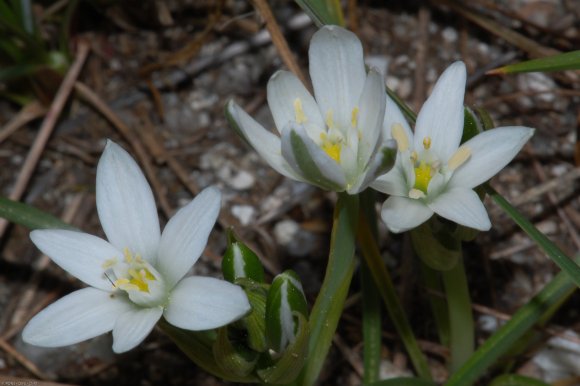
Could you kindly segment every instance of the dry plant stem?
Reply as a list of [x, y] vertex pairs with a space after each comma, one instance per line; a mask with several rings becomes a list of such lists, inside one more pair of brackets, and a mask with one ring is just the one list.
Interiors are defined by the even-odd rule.
[[12, 357], [29, 371], [35, 376], [40, 379], [45, 380], [51, 380], [51, 377], [41, 371], [38, 367], [19, 352], [11, 345], [3, 339], [0, 339], [0, 349], [4, 351]]
[[573, 184], [575, 180], [580, 179], [580, 168], [576, 168], [562, 175], [547, 181], [544, 172], [540, 177], [542, 183], [531, 188], [520, 195], [513, 198], [512, 201], [512, 205], [517, 206], [533, 201], [546, 193], [551, 193], [555, 190], [563, 186], [569, 186], [569, 184]]
[[[51, 134], [58, 118], [71, 92], [75, 82], [89, 53], [89, 47], [87, 43], [81, 41], [78, 46], [77, 54], [73, 63], [59, 88], [53, 101], [39, 130], [39, 132], [30, 150], [11, 193], [8, 197], [13, 200], [20, 200], [27, 186]], [[0, 238], [2, 238], [8, 224], [8, 220], [0, 219]]]
[[273, 43], [277, 49], [285, 65], [301, 80], [304, 85], [308, 85], [308, 84], [289, 47], [287, 42], [282, 33], [266, 0], [253, 0], [252, 2], [257, 10], [265, 20], [267, 29], [270, 34]]
[[20, 378], [8, 376], [0, 376], [0, 385], [6, 386], [10, 385], [21, 386], [74, 386], [76, 385], [51, 382], [47, 382], [39, 381], [35, 379], [24, 378]]
[[13, 119], [12, 119], [1, 129], [0, 134], [0, 144], [6, 140], [9, 136], [28, 123], [38, 118], [42, 117], [46, 113], [47, 109], [39, 101], [35, 100], [30, 103], [24, 106]]
[[148, 154], [142, 144], [134, 135], [131, 130], [105, 102], [89, 88], [81, 82], [76, 82], [74, 85], [75, 91], [87, 102], [93, 107], [109, 121], [131, 145], [147, 176], [156, 195], [165, 216], [169, 218], [173, 212], [163, 192], [162, 186], [156, 175]]

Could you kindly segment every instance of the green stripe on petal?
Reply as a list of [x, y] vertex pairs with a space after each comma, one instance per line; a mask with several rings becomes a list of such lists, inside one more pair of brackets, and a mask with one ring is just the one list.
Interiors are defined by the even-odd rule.
[[282, 139], [282, 154], [288, 163], [309, 182], [324, 189], [334, 191], [344, 191], [346, 184], [344, 173], [338, 163], [328, 156], [306, 133], [304, 128], [300, 125], [291, 123], [284, 129]]
[[228, 232], [228, 245], [222, 261], [222, 270], [225, 280], [233, 283], [240, 278], [247, 278], [259, 283], [264, 283], [264, 270], [258, 256], [249, 248], [244, 244], [238, 240], [231, 229]]

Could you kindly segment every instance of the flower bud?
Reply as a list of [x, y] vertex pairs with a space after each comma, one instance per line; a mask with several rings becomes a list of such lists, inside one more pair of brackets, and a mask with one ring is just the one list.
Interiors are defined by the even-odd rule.
[[266, 308], [266, 335], [271, 349], [279, 353], [284, 351], [288, 345], [294, 343], [299, 328], [297, 313], [308, 319], [308, 308], [305, 296], [299, 278], [295, 272], [289, 270], [275, 277], [267, 297]]
[[232, 230], [228, 230], [228, 247], [224, 255], [222, 262], [222, 270], [225, 280], [233, 283], [237, 280], [235, 279], [244, 278], [250, 279], [258, 283], [264, 283], [264, 270], [258, 256], [249, 248], [244, 244], [238, 240]]

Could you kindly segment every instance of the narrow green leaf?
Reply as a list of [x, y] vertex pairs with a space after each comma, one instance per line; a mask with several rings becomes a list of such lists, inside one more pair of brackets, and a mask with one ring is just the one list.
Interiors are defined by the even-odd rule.
[[342, 9], [339, 0], [296, 0], [296, 2], [310, 17], [318, 27], [320, 27], [327, 24], [332, 25], [344, 26], [344, 19]]
[[358, 245], [372, 275], [392, 321], [406, 348], [413, 365], [420, 377], [427, 380], [431, 380], [431, 373], [425, 357], [419, 347], [403, 308], [398, 299], [393, 283], [385, 265], [382, 260], [379, 250], [369, 228], [367, 220], [362, 215], [359, 220], [357, 232]]
[[494, 379], [489, 386], [548, 386], [548, 384], [540, 380], [520, 375], [512, 374], [504, 374]]
[[366, 386], [438, 386], [435, 382], [418, 378], [402, 377], [397, 378], [393, 378], [372, 383], [363, 385]]
[[66, 223], [54, 216], [31, 206], [20, 202], [14, 201], [4, 197], [0, 197], [0, 216], [11, 222], [18, 224], [33, 230], [36, 229], [65, 229], [76, 230], [76, 228]]
[[[556, 303], [560, 302], [562, 298], [568, 296], [575, 288], [574, 283], [565, 272], [561, 272], [545, 286], [542, 290], [514, 314], [511, 319], [484, 342], [459, 370], [454, 373], [447, 382], [445, 386], [463, 386], [472, 384], [492, 365], [511, 348], [513, 344], [540, 320], [546, 312]], [[576, 258], [576, 262], [580, 262], [580, 258]]]
[[310, 332], [310, 340], [308, 356], [308, 360], [299, 379], [298, 385], [308, 386], [313, 385], [318, 377], [328, 352], [340, 318], [353, 274], [355, 262], [354, 256], [355, 244], [356, 223], [358, 216], [358, 196], [351, 196], [345, 193], [339, 193], [334, 213], [333, 227], [331, 235], [329, 258], [323, 283], [312, 310], [309, 322]]
[[[379, 291], [373, 279], [367, 263], [363, 260], [360, 265], [360, 282], [362, 290], [362, 302], [363, 354], [364, 374], [363, 381], [365, 384], [375, 382], [379, 380], [382, 339], [382, 329], [381, 300], [379, 296]], [[367, 189], [360, 194], [360, 207], [361, 212], [369, 222], [369, 227], [374, 240], [378, 239], [377, 218], [375, 207], [376, 197], [376, 192], [371, 189]]]
[[573, 281], [580, 287], [580, 266], [571, 259], [559, 248], [552, 242], [541, 232], [514, 207], [490, 186], [485, 186], [486, 191], [490, 196], [518, 225], [531, 238], [541, 247], [548, 256], [551, 259], [564, 271], [568, 274]]
[[579, 50], [569, 52], [522, 62], [505, 66], [491, 70], [486, 73], [489, 75], [518, 73], [533, 72], [545, 72], [569, 70], [576, 70], [580, 69], [580, 50]]

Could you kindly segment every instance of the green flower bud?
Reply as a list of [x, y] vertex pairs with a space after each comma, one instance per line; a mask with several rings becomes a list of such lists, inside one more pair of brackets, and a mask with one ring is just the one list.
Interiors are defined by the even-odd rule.
[[301, 283], [296, 273], [289, 270], [275, 277], [267, 297], [266, 308], [266, 335], [270, 348], [279, 353], [284, 351], [288, 345], [294, 343], [298, 329], [298, 321], [297, 314], [302, 315], [307, 321], [308, 315], [308, 307]]
[[225, 280], [233, 283], [240, 278], [247, 278], [259, 283], [264, 283], [264, 270], [258, 256], [244, 244], [238, 240], [232, 230], [228, 230], [228, 247], [224, 255], [222, 262], [222, 270]]

